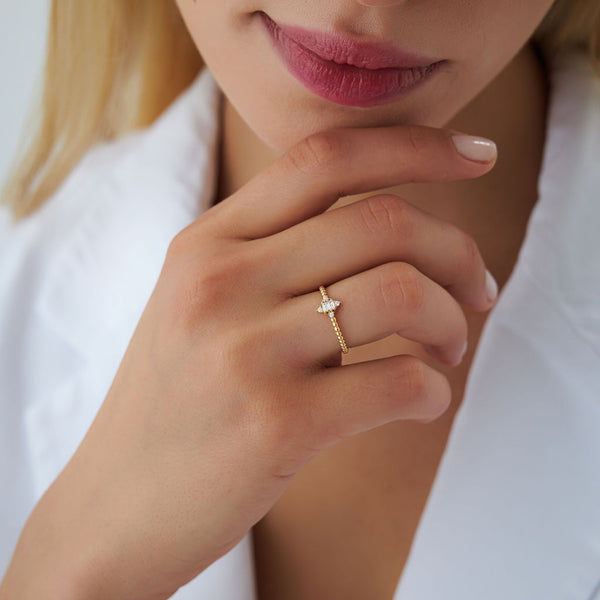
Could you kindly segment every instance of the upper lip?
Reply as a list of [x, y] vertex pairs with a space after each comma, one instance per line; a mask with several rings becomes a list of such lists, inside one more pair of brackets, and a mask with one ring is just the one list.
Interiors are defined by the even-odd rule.
[[272, 26], [278, 27], [288, 36], [300, 45], [323, 59], [339, 64], [346, 64], [366, 69], [399, 68], [407, 69], [412, 68], [426, 67], [440, 60], [422, 56], [402, 50], [393, 44], [382, 42], [370, 42], [358, 41], [333, 33], [323, 33], [318, 31], [305, 29], [294, 25], [276, 23], [265, 13], [261, 13], [262, 17], [270, 21]]

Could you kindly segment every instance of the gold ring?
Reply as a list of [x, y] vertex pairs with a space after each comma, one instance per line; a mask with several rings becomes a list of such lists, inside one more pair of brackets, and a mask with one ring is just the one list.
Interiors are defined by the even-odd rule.
[[348, 353], [348, 349], [340, 328], [335, 317], [335, 311], [341, 303], [339, 300], [330, 299], [327, 294], [326, 288], [322, 285], [318, 287], [323, 299], [323, 301], [317, 309], [317, 311], [330, 317], [332, 323], [343, 353]]

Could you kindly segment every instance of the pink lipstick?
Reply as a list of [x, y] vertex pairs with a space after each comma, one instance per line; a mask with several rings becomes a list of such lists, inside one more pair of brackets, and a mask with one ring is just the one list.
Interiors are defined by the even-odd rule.
[[360, 42], [334, 34], [325, 34], [300, 28], [295, 26], [277, 24], [264, 13], [259, 14], [275, 50], [290, 73], [308, 89], [321, 97], [339, 104], [361, 107], [368, 107], [391, 102], [430, 78], [447, 61], [424, 57], [402, 51], [392, 44]]

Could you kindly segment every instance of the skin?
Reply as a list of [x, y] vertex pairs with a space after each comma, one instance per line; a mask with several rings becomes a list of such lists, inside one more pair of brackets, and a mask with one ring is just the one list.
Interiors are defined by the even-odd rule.
[[[360, 3], [351, 1], [321, 2], [226, 0], [219, 2], [195, 2], [191, 0], [178, 0], [177, 4], [200, 53], [237, 113], [263, 144], [262, 155], [273, 158], [312, 133], [336, 127], [371, 127], [406, 124], [418, 124], [442, 128], [496, 77], [527, 41], [552, 4], [551, 0], [533, 0], [527, 3], [510, 0], [399, 2]], [[367, 109], [336, 105], [309, 92], [283, 67], [253, 13], [261, 9], [276, 21], [324, 31], [335, 31], [360, 37], [364, 41], [391, 41], [410, 51], [435, 58], [443, 58], [452, 63], [424, 87], [393, 103]], [[257, 140], [252, 150], [260, 148]]]
[[[341, 355], [327, 323], [304, 318], [319, 304], [314, 280], [340, 279], [330, 287], [332, 296], [362, 300], [353, 308], [371, 316], [368, 321], [349, 323], [345, 333], [351, 347], [399, 330], [435, 348], [446, 364], [458, 365], [467, 332], [459, 302], [477, 311], [489, 310], [492, 304], [485, 291], [485, 262], [466, 234], [390, 195], [380, 195], [322, 215], [336, 200], [339, 179], [345, 174], [347, 190], [358, 193], [391, 185], [398, 181], [450, 181], [481, 176], [494, 162], [472, 162], [457, 154], [448, 132], [422, 126], [343, 131], [303, 143], [179, 233], [171, 243], [160, 277], [138, 324], [108, 394], [80, 447], [29, 516], [0, 590], [0, 599], [42, 597], [149, 600], [166, 598], [237, 544], [252, 526], [266, 514], [299, 471], [320, 452], [343, 439], [399, 419], [431, 420], [445, 412], [451, 400], [447, 378], [412, 356], [398, 356], [365, 364], [339, 366]], [[322, 252], [331, 255], [341, 243], [351, 249], [337, 262], [323, 263]], [[323, 245], [309, 244], [300, 263], [293, 251], [305, 239], [323, 240]], [[257, 198], [265, 205], [264, 215], [251, 209]], [[396, 226], [408, 235], [399, 246]], [[370, 296], [356, 294], [357, 289], [373, 290]], [[323, 236], [332, 227], [336, 236]], [[319, 147], [319, 161], [311, 150]]]
[[[484, 1], [425, 4], [385, 1], [375, 2], [304, 3], [284, 2], [256, 4], [229, 2], [225, 11], [211, 3], [177, 2], [201, 54], [225, 92], [219, 186], [215, 202], [232, 194], [303, 136], [335, 126], [367, 127], [407, 123], [419, 123], [479, 134], [496, 141], [501, 155], [493, 170], [479, 179], [458, 182], [406, 184], [385, 189], [468, 232], [476, 241], [501, 290], [513, 269], [537, 195], [537, 183], [545, 136], [548, 84], [542, 62], [528, 39], [552, 4], [549, 0], [524, 3]], [[486, 315], [464, 308], [468, 325], [469, 349], [460, 367], [448, 367], [431, 357], [420, 344], [396, 335], [355, 348], [341, 360], [345, 364], [410, 353], [443, 373], [451, 384], [453, 401], [446, 413], [425, 429], [416, 422], [401, 421], [347, 440], [319, 455], [298, 475], [268, 515], [255, 526], [253, 537], [259, 595], [265, 600], [283, 597], [298, 599], [315, 597], [316, 592], [329, 597], [392, 597], [454, 420]], [[394, 41], [410, 51], [451, 60], [450, 67], [424, 88], [397, 102], [363, 110], [334, 104], [305, 90], [279, 62], [250, 13], [260, 8], [276, 20], [315, 29], [363, 34], [365, 39]], [[321, 507], [336, 497], [351, 521], [322, 522], [327, 518]], [[364, 194], [341, 197], [332, 208], [338, 208], [368, 196]], [[369, 533], [350, 524], [362, 515], [372, 524]], [[389, 465], [374, 475], [373, 464]], [[252, 72], [252, 77], [239, 77], [238, 72]]]
[[[517, 89], [525, 100], [532, 55], [518, 52], [551, 4], [547, 2], [420, 3], [399, 2], [275, 3], [258, 6], [242, 1], [194, 2], [178, 3], [201, 52], [230, 100], [225, 114], [219, 202], [174, 238], [158, 280], [103, 405], [78, 450], [32, 512], [0, 589], [0, 599], [39, 597], [165, 599], [234, 546], [263, 517], [313, 459], [357, 436], [394, 423], [436, 419], [448, 410], [453, 383], [439, 368], [459, 366], [469, 323], [464, 311], [481, 314], [494, 306], [486, 291], [486, 263], [473, 236], [445, 216], [467, 224], [473, 195], [451, 197], [442, 215], [418, 206], [419, 201], [436, 206], [435, 198], [415, 194], [412, 203], [396, 194], [374, 194], [375, 190], [448, 189], [490, 174], [496, 159], [475, 163], [457, 154], [449, 130], [439, 129], [468, 105], [474, 109], [463, 125], [477, 123], [477, 96], [501, 75], [502, 91]], [[336, 27], [375, 39], [401, 40], [407, 49], [453, 60], [452, 69], [413, 96], [386, 106], [358, 110], [331, 104], [308, 93], [280, 66], [250, 15], [259, 8], [286, 22], [317, 28]], [[321, 300], [317, 287], [325, 280], [331, 297], [343, 299], [347, 312], [365, 316], [344, 321], [344, 334], [351, 349], [398, 333], [418, 346], [429, 345], [438, 362], [433, 365], [411, 353], [341, 366], [340, 350], [327, 318], [307, 319]], [[340, 184], [352, 202], [339, 205]]]

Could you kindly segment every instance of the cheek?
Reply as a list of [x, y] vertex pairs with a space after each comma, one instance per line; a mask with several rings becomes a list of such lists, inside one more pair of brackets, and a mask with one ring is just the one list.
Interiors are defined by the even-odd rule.
[[528, 0], [524, 3], [520, 0], [483, 0], [474, 4], [474, 11], [468, 13], [472, 20], [467, 26], [453, 33], [456, 40], [462, 40], [462, 59], [458, 64], [460, 72], [455, 86], [463, 90], [462, 102], [468, 102], [491, 83], [526, 45], [538, 26], [553, 4], [553, 0]]
[[456, 40], [464, 40], [464, 47], [468, 54], [463, 52], [463, 58], [467, 64], [472, 66], [475, 73], [483, 77], [485, 73], [496, 74], [515, 56], [532, 35], [553, 3], [553, 0], [489, 0], [485, 0], [471, 5], [473, 10], [465, 11], [465, 25], [454, 33]]

